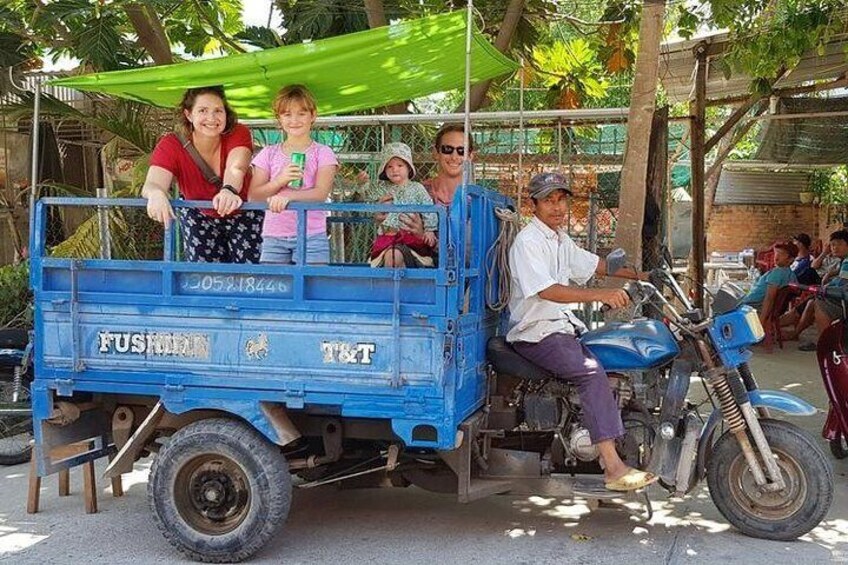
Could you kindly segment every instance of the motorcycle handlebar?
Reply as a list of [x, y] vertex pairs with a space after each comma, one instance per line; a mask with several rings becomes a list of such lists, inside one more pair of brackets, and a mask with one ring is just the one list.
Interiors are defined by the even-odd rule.
[[846, 288], [841, 286], [804, 285], [797, 283], [790, 283], [788, 286], [792, 288], [813, 293], [817, 296], [829, 298], [836, 300], [848, 300], [848, 293]]
[[[634, 281], [628, 281], [623, 287], [631, 302], [636, 302], [641, 296], [641, 291], [640, 287], [638, 283]], [[603, 304], [600, 309], [601, 312], [606, 313], [613, 308], [607, 304]]]

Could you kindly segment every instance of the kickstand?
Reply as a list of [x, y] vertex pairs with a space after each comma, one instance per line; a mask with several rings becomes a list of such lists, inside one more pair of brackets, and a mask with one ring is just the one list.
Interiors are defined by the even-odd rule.
[[645, 522], [650, 522], [653, 516], [653, 510], [652, 503], [648, 494], [648, 489], [646, 488], [641, 493], [644, 499], [646, 513], [646, 517], [644, 519]]

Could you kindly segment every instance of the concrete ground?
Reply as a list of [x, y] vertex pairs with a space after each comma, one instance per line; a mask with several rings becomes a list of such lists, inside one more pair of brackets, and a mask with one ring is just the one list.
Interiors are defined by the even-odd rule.
[[[724, 563], [728, 562], [782, 564], [848, 562], [848, 461], [832, 460], [835, 473], [835, 501], [825, 521], [802, 539], [789, 543], [764, 541], [745, 537], [729, 527], [714, 506], [703, 486], [685, 499], [668, 499], [661, 488], [652, 487], [655, 516], [647, 523], [618, 507], [591, 511], [581, 500], [573, 503], [549, 497], [493, 497], [464, 506], [448, 496], [432, 494], [414, 488], [340, 491], [330, 487], [296, 492], [289, 520], [284, 530], [251, 561], [255, 563], [475, 563]], [[40, 514], [25, 514], [28, 466], [0, 467], [0, 562], [49, 564], [86, 562], [124, 564], [185, 562], [156, 529], [145, 498], [149, 461], [141, 461], [124, 480], [126, 496], [112, 499], [108, 481], [99, 480], [99, 514], [84, 514], [79, 470], [72, 472], [72, 497], [58, 498], [56, 477], [44, 479]], [[795, 393], [823, 410], [827, 405], [813, 353], [798, 352], [794, 342], [772, 355], [758, 351], [752, 364], [761, 386]], [[793, 419], [826, 445], [819, 434], [825, 414]]]

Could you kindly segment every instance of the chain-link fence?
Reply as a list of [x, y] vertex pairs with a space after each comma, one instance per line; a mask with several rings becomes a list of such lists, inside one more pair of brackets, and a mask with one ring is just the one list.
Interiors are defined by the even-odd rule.
[[[530, 205], [520, 191], [537, 172], [557, 170], [572, 176], [575, 192], [568, 218], [569, 231], [576, 241], [593, 250], [607, 249], [614, 238], [620, 169], [626, 136], [622, 110], [583, 110], [516, 113], [490, 113], [474, 117], [472, 134], [476, 150], [474, 181], [507, 194], [520, 204], [523, 215], [530, 216]], [[127, 197], [137, 195], [146, 169], [146, 156], [121, 138], [92, 127], [91, 122], [46, 113], [42, 122], [39, 172], [42, 181], [36, 196], [94, 196]], [[420, 179], [434, 175], [433, 139], [439, 126], [446, 121], [462, 121], [459, 115], [406, 116], [360, 116], [319, 119], [314, 130], [314, 139], [333, 148], [341, 162], [331, 199], [336, 202], [356, 202], [364, 199], [355, 176], [364, 169], [374, 179], [383, 144], [400, 140], [411, 146]], [[51, 213], [45, 240], [54, 253], [81, 257], [146, 258], [156, 253], [161, 228], [145, 218], [140, 210], [119, 214], [109, 211], [107, 221], [93, 209], [86, 218], [81, 209]], [[3, 123], [4, 170], [11, 170], [13, 161], [18, 164], [14, 182], [18, 190], [15, 201], [19, 226], [15, 238], [1, 238], [8, 249], [14, 240], [26, 248], [26, 211], [29, 163], [28, 145], [31, 122], [27, 119]], [[377, 230], [371, 215], [362, 213], [336, 213], [328, 220], [334, 244], [331, 261], [364, 263]], [[249, 123], [258, 147], [280, 142], [280, 133], [273, 122]], [[173, 115], [165, 110], [149, 114], [150, 131], [166, 131]], [[108, 101], [86, 101], [82, 112], [97, 114]], [[7, 249], [0, 256], [0, 262], [9, 263], [16, 255]], [[12, 183], [2, 178], [5, 196]]]
[[[555, 170], [571, 175], [574, 191], [567, 220], [569, 232], [575, 240], [592, 250], [608, 249], [614, 239], [620, 170], [627, 128], [619, 123], [620, 115], [603, 118], [584, 117], [577, 125], [568, 112], [529, 112], [525, 117], [515, 113], [487, 114], [485, 119], [474, 119], [472, 135], [475, 147], [474, 174], [475, 182], [509, 195], [521, 206], [522, 215], [528, 217], [532, 214], [530, 204], [522, 191], [531, 177], [540, 172]], [[381, 150], [386, 142], [401, 141], [411, 146], [419, 179], [435, 175], [433, 142], [437, 129], [445, 120], [445, 116], [427, 116], [426, 122], [417, 116], [368, 117], [319, 120], [314, 131], [314, 139], [331, 147], [336, 153], [341, 163], [333, 193], [334, 201], [359, 201], [363, 198], [356, 179], [360, 171], [368, 171], [371, 178], [375, 178]], [[331, 234], [339, 243], [333, 247], [339, 252], [332, 259], [341, 262], [361, 262], [376, 234], [376, 227], [369, 217], [362, 214], [331, 217]], [[253, 123], [252, 127], [257, 144], [261, 146], [280, 142], [280, 133], [270, 124]]]

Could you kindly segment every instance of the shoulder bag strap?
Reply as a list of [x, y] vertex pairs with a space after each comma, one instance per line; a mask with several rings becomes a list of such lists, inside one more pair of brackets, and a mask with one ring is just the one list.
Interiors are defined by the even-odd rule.
[[190, 139], [186, 139], [182, 134], [176, 132], [176, 135], [183, 147], [191, 157], [202, 173], [207, 182], [213, 185], [220, 190], [223, 184], [222, 180], [212, 169], [202, 157]]

